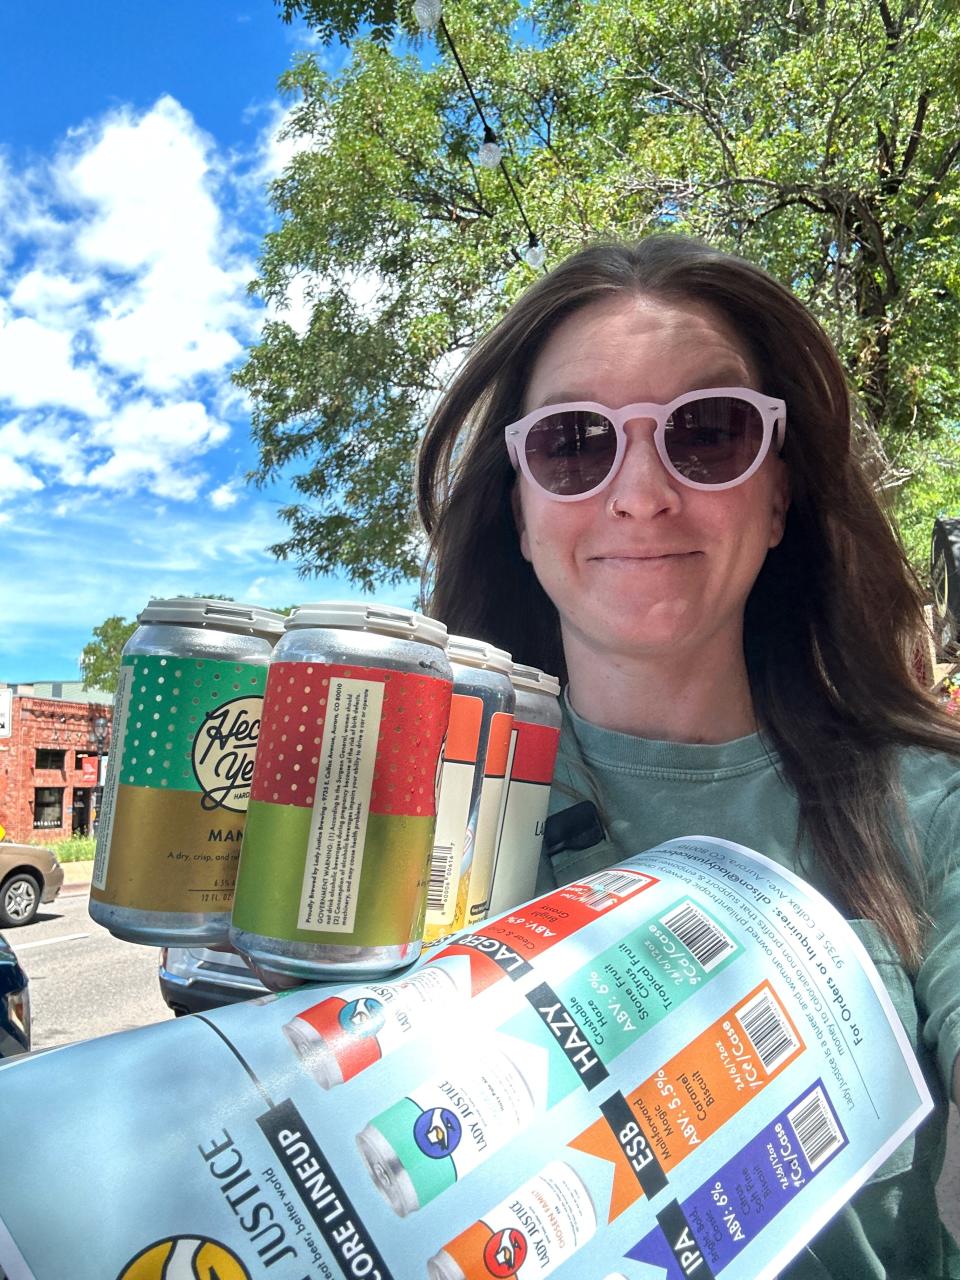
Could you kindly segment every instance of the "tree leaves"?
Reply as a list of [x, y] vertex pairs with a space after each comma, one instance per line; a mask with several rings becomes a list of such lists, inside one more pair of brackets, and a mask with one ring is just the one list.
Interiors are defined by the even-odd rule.
[[[955, 498], [950, 484], [937, 488], [931, 457], [952, 473], [959, 463], [951, 433], [960, 416], [960, 49], [960, 14], [943, 0], [715, 0], [695, 5], [686, 0], [536, 0], [530, 5], [459, 0], [444, 15], [484, 111], [500, 138], [525, 214], [554, 262], [587, 240], [673, 228], [691, 232], [756, 261], [793, 287], [835, 338], [881, 461], [882, 478], [912, 531]], [[351, 0], [279, 0], [286, 19], [299, 13], [326, 39], [374, 27], [370, 38], [355, 39], [344, 71], [330, 77], [312, 55], [300, 59], [282, 82], [295, 101], [288, 130], [308, 144], [272, 189], [280, 224], [265, 240], [255, 291], [275, 305], [303, 290], [313, 315], [303, 331], [271, 320], [237, 380], [251, 394], [261, 482], [285, 470], [304, 499], [286, 508], [291, 533], [275, 550], [309, 573], [344, 570], [365, 586], [415, 571], [420, 547], [412, 521], [412, 460], [420, 431], [445, 376], [463, 351], [534, 277], [521, 258], [527, 235], [502, 173], [476, 164], [482, 129], [445, 39], [404, 36], [396, 10]]]
[[115, 693], [118, 680], [122, 649], [137, 628], [137, 621], [130, 622], [116, 614], [93, 628], [93, 638], [84, 647], [81, 657], [84, 689], [95, 689], [110, 693]]

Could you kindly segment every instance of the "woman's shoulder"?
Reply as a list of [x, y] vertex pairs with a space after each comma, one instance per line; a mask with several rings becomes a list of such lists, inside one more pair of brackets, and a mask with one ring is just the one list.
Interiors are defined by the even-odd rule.
[[901, 781], [907, 796], [942, 795], [960, 790], [960, 746], [956, 755], [948, 752], [919, 746], [906, 746], [900, 748], [899, 754]]
[[[921, 747], [902, 747], [900, 754], [900, 780], [907, 809], [914, 828], [923, 843], [930, 839], [949, 838], [951, 842], [960, 841], [960, 756]], [[960, 848], [955, 842], [954, 848]]]

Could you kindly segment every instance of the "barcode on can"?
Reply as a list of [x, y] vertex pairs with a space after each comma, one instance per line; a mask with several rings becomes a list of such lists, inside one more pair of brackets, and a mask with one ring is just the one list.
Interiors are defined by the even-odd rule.
[[822, 1088], [818, 1086], [798, 1103], [786, 1114], [805, 1157], [813, 1173], [837, 1150], [844, 1145], [846, 1140]]
[[661, 921], [687, 949], [704, 970], [709, 972], [736, 950], [736, 944], [717, 923], [691, 901], [686, 900], [663, 916]]
[[800, 1047], [801, 1043], [794, 1033], [782, 1009], [769, 989], [763, 989], [736, 1011], [736, 1016], [767, 1073], [771, 1073]]
[[427, 911], [444, 911], [449, 897], [454, 859], [454, 845], [435, 845], [432, 851], [427, 899]]
[[583, 885], [590, 890], [580, 900], [581, 905], [598, 910], [614, 905], [622, 899], [637, 891], [649, 883], [650, 878], [642, 873], [607, 871], [592, 875]]

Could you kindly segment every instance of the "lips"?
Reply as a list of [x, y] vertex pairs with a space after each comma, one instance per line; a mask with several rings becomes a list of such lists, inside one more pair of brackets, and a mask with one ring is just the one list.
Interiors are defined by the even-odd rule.
[[634, 551], [610, 551], [593, 554], [587, 558], [594, 561], [637, 562], [652, 562], [669, 559], [689, 558], [701, 554], [699, 551], [681, 550], [658, 550]]

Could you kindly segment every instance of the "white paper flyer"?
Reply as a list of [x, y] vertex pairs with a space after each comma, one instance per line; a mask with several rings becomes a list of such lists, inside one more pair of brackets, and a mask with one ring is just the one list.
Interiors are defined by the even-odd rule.
[[836, 909], [775, 862], [719, 840], [692, 837], [673, 841], [459, 934], [411, 970], [387, 981], [317, 986], [12, 1062], [0, 1071], [0, 1266], [11, 1280], [354, 1280], [531, 1280], [549, 1276], [603, 1280], [771, 1280], [929, 1112], [931, 1100], [898, 1018], [865, 950]]

